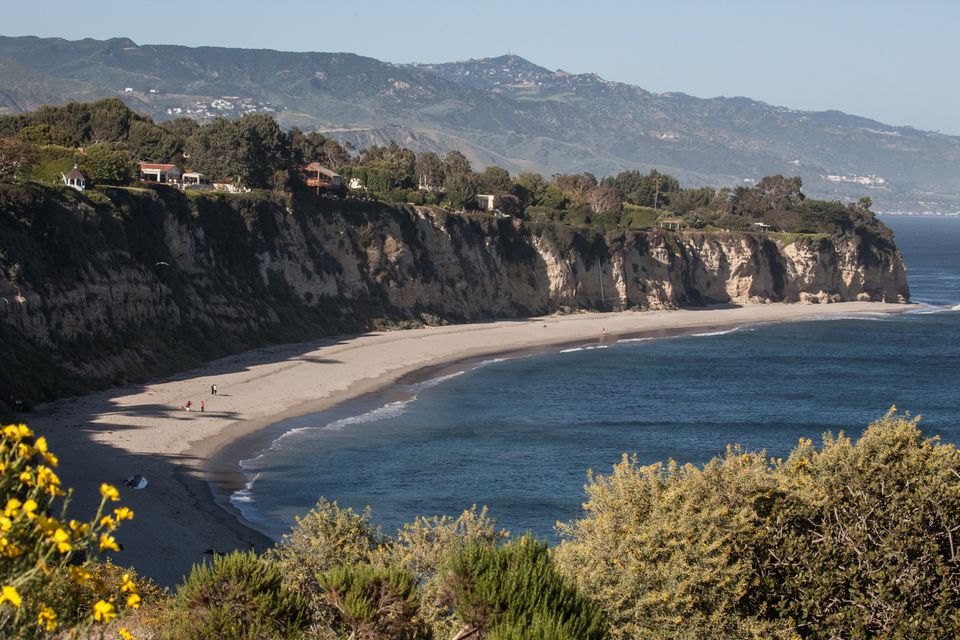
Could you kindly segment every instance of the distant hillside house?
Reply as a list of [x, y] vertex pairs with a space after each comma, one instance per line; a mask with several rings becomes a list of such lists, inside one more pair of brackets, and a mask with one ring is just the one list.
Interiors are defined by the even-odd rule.
[[212, 189], [214, 188], [204, 174], [197, 172], [187, 172], [182, 175], [181, 187], [185, 190], [189, 189], [198, 190]]
[[140, 174], [140, 178], [145, 181], [155, 182], [165, 184], [177, 184], [181, 181], [182, 171], [176, 165], [168, 164], [140, 163], [139, 166]]
[[486, 211], [495, 211], [495, 203], [496, 199], [494, 195], [484, 194], [478, 194], [475, 200], [479, 209]]
[[87, 179], [85, 175], [79, 170], [77, 165], [75, 164], [73, 168], [66, 174], [62, 174], [62, 178], [65, 185], [73, 188], [80, 192], [84, 191]]
[[339, 190], [343, 189], [343, 180], [341, 176], [328, 168], [317, 162], [312, 162], [304, 167], [303, 170], [306, 174], [306, 182], [307, 186], [316, 188], [318, 192], [322, 189]]

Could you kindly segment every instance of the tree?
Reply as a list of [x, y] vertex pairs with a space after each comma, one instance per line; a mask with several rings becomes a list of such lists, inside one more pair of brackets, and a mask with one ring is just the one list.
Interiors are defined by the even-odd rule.
[[444, 158], [444, 173], [446, 178], [454, 176], [463, 176], [472, 173], [472, 168], [468, 159], [460, 152], [453, 150], [448, 152]]
[[32, 163], [37, 158], [37, 151], [35, 146], [15, 139], [0, 136], [0, 177], [12, 175], [22, 168]]
[[225, 180], [240, 179], [244, 172], [245, 153], [244, 142], [237, 123], [223, 118], [218, 118], [199, 128], [187, 142], [186, 150], [190, 157], [191, 167], [216, 179]]
[[347, 163], [350, 154], [336, 141], [318, 132], [303, 133], [299, 128], [292, 128], [288, 133], [293, 166], [302, 166], [314, 161], [319, 162], [331, 168], [335, 168]]
[[532, 172], [521, 172], [514, 181], [514, 187], [513, 191], [520, 200], [523, 208], [530, 206], [539, 206], [544, 204], [544, 199], [546, 195], [547, 184], [542, 175]]
[[612, 217], [612, 221], [615, 223], [619, 220], [619, 215], [622, 209], [622, 203], [616, 189], [609, 185], [602, 185], [590, 191], [588, 196], [590, 207], [593, 213], [606, 217]]
[[471, 206], [475, 199], [478, 192], [477, 187], [477, 176], [473, 173], [453, 173], [447, 172], [444, 183], [444, 191], [447, 199], [453, 209], [459, 210], [463, 210]]
[[136, 171], [128, 153], [116, 150], [108, 143], [99, 143], [90, 146], [85, 149], [79, 165], [81, 170], [93, 181], [107, 184], [122, 185], [130, 183], [135, 179]]
[[200, 127], [196, 121], [188, 117], [181, 117], [174, 119], [161, 122], [159, 126], [172, 134], [185, 141], [195, 134]]
[[432, 152], [425, 152], [418, 155], [416, 159], [415, 174], [416, 180], [418, 187], [428, 190], [436, 190], [442, 187], [444, 180], [444, 164], [436, 153]]
[[582, 200], [589, 191], [597, 186], [597, 181], [594, 175], [590, 173], [568, 175], [562, 174], [557, 174], [553, 176], [553, 181], [564, 194], [566, 196], [573, 200], [578, 201]]
[[246, 114], [237, 122], [243, 160], [240, 166], [241, 181], [247, 186], [261, 188], [269, 186], [276, 172], [292, 170], [288, 139], [275, 120], [268, 114], [259, 113], [255, 114]]
[[511, 193], [513, 185], [509, 172], [501, 167], [494, 165], [486, 167], [480, 174], [478, 178], [479, 182], [478, 187], [483, 193], [500, 194]]
[[72, 146], [73, 142], [69, 135], [64, 131], [58, 127], [48, 124], [39, 124], [22, 128], [15, 136], [19, 140], [28, 143], [43, 145]]

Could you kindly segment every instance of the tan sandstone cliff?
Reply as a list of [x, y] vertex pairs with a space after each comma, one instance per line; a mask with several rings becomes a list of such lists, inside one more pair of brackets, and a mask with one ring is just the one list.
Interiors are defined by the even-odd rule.
[[44, 398], [175, 371], [207, 359], [266, 343], [303, 340], [333, 333], [406, 322], [463, 321], [581, 309], [655, 309], [718, 303], [821, 302], [844, 300], [907, 301], [906, 271], [892, 241], [864, 229], [831, 238], [779, 238], [775, 235], [583, 229], [364, 202], [300, 196], [186, 196], [178, 192], [121, 190], [84, 196], [67, 191], [8, 185], [0, 187], [0, 343], [13, 367], [0, 374], [0, 398], [12, 392]]

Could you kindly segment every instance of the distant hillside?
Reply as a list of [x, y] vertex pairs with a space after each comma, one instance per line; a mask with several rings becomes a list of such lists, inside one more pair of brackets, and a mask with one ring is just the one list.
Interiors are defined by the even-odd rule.
[[743, 98], [698, 98], [680, 93], [653, 94], [635, 86], [607, 81], [595, 75], [551, 71], [516, 56], [431, 65], [397, 65], [346, 53], [294, 53], [260, 50], [154, 45], [140, 46], [128, 39], [70, 41], [29, 37], [0, 37], [0, 110], [8, 113], [32, 109], [40, 104], [115, 95], [158, 119], [188, 115], [200, 120], [255, 111], [271, 112], [283, 125], [318, 129], [360, 146], [392, 140], [416, 150], [461, 150], [478, 166], [496, 163], [513, 170], [531, 169], [545, 173], [591, 171], [603, 175], [630, 168], [665, 170], [688, 184], [725, 185], [779, 173], [802, 176], [806, 192], [825, 198], [855, 198], [868, 193], [880, 209], [960, 211], [960, 138], [882, 123], [834, 111], [818, 112], [796, 111]]

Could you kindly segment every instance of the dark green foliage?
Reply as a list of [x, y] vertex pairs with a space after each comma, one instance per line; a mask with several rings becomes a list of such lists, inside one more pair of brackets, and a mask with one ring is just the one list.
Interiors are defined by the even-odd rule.
[[446, 579], [448, 601], [458, 617], [470, 630], [478, 629], [481, 637], [502, 640], [520, 638], [540, 638], [552, 640], [587, 640], [607, 638], [599, 607], [589, 601], [556, 570], [546, 543], [527, 536], [515, 542], [499, 547], [473, 545], [459, 551], [453, 557]]
[[292, 638], [309, 625], [308, 605], [299, 595], [284, 588], [281, 573], [277, 566], [251, 552], [236, 552], [225, 556], [216, 556], [211, 563], [194, 566], [190, 575], [179, 588], [163, 636], [171, 640], [263, 640]]
[[128, 153], [115, 150], [109, 144], [99, 143], [87, 147], [80, 159], [79, 167], [91, 181], [98, 184], [121, 185], [129, 183], [134, 179], [136, 171]]
[[380, 567], [361, 564], [332, 569], [319, 575], [317, 579], [323, 593], [322, 600], [336, 612], [333, 626], [350, 633], [350, 637], [371, 639], [416, 640], [430, 638], [429, 629], [418, 619], [419, 597], [417, 583], [408, 571], [393, 567]]
[[61, 106], [43, 106], [30, 113], [0, 117], [0, 135], [19, 136], [29, 142], [77, 147], [98, 143], [109, 143], [130, 152], [137, 160], [165, 161], [182, 149], [183, 139], [167, 130], [158, 126], [148, 117], [136, 114], [119, 99], [109, 98], [94, 102], [84, 103], [71, 103]]

